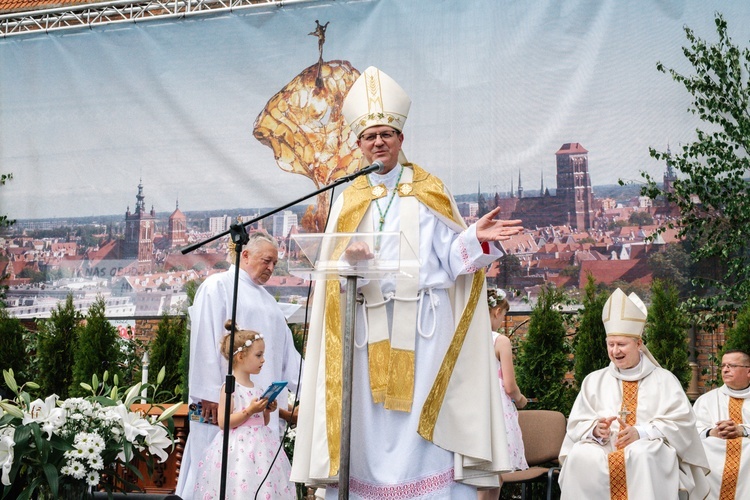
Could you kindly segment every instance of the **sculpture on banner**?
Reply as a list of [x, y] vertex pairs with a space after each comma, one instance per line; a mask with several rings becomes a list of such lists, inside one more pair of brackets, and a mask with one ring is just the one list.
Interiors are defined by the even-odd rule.
[[[259, 141], [272, 149], [278, 166], [284, 171], [303, 175], [311, 180], [317, 189], [355, 171], [362, 153], [356, 146], [356, 138], [343, 118], [341, 108], [346, 94], [360, 74], [348, 61], [339, 60], [323, 61], [322, 52], [328, 21], [323, 26], [316, 20], [316, 29], [312, 34], [318, 36], [320, 57], [317, 62], [301, 71], [270, 99], [255, 121], [253, 135]], [[328, 191], [318, 195], [315, 213], [304, 216], [302, 225], [309, 232], [323, 232], [331, 195]], [[304, 223], [305, 217], [314, 219], [309, 225]]]

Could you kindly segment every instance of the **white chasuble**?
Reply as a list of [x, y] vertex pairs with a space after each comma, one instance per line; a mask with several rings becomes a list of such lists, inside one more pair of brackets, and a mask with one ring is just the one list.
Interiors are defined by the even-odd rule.
[[[439, 185], [439, 195], [450, 201], [446, 206], [448, 213], [426, 205], [420, 197], [417, 207], [418, 223], [410, 241], [417, 241], [420, 264], [415, 296], [407, 298], [396, 280], [380, 281], [378, 295], [388, 299], [384, 313], [386, 331], [367, 331], [379, 322], [368, 321], [366, 307], [357, 306], [352, 394], [350, 470], [350, 498], [477, 498], [473, 485], [497, 486], [497, 472], [510, 469], [499, 390], [496, 381], [483, 274], [475, 281], [475, 272], [500, 256], [498, 249], [484, 255], [473, 226], [464, 230], [454, 202], [438, 180], [415, 166], [407, 165], [400, 182], [417, 191], [419, 181]], [[337, 397], [327, 384], [340, 368], [336, 357], [329, 357], [327, 335], [341, 335], [341, 331], [326, 334], [326, 283], [317, 282], [315, 289], [292, 473], [293, 481], [329, 486], [326, 495], [335, 499], [339, 459], [337, 447], [328, 442], [339, 439], [340, 407], [326, 410]], [[414, 326], [408, 337], [414, 341], [414, 370], [413, 391], [409, 408], [388, 409], [380, 397], [374, 402], [369, 370], [368, 343], [371, 335], [393, 342], [393, 325], [408, 321]], [[339, 223], [349, 217], [351, 206], [361, 199], [360, 213], [351, 229], [362, 232], [379, 227], [382, 216], [384, 232], [404, 231], [401, 195], [395, 195], [387, 212], [386, 208], [400, 165], [384, 176], [370, 175], [371, 186], [384, 185], [390, 192], [380, 198], [380, 212], [368, 196], [372, 188], [364, 178], [345, 190], [333, 206], [328, 232], [343, 232]], [[399, 299], [416, 303], [415, 320], [393, 316]], [[476, 309], [463, 314], [473, 289]], [[460, 343], [454, 341], [462, 319], [465, 324]], [[437, 413], [425, 417], [427, 405]], [[454, 363], [445, 377], [446, 361]], [[380, 248], [387, 255], [396, 249]]]
[[633, 500], [651, 500], [677, 499], [678, 491], [682, 489], [690, 493], [689, 498], [703, 499], [709, 488], [705, 479], [707, 463], [695, 429], [695, 417], [689, 402], [678, 380], [668, 371], [654, 365], [643, 355], [640, 364], [625, 376], [612, 365], [591, 373], [585, 378], [568, 420], [567, 432], [560, 454], [560, 460], [563, 465], [559, 480], [563, 499], [575, 500], [582, 499], [611, 499], [608, 455], [616, 449], [614, 445], [620, 425], [616, 420], [612, 423], [610, 439], [600, 443], [593, 436], [592, 431], [598, 419], [620, 415], [623, 397], [622, 380], [637, 381], [636, 427], [641, 434], [641, 438], [624, 448], [624, 456], [627, 497]]
[[[709, 499], [719, 499], [724, 471], [727, 449], [727, 440], [712, 436], [706, 437], [706, 432], [714, 427], [718, 421], [729, 420], [729, 410], [730, 398], [735, 398], [743, 400], [741, 411], [742, 425], [746, 430], [750, 430], [750, 388], [740, 391], [735, 391], [724, 385], [699, 397], [693, 405], [697, 420], [697, 429], [707, 456], [711, 472], [707, 475], [710, 487]], [[741, 442], [739, 468], [737, 476], [737, 483], [734, 498], [739, 499], [750, 498], [750, 438], [742, 437]]]

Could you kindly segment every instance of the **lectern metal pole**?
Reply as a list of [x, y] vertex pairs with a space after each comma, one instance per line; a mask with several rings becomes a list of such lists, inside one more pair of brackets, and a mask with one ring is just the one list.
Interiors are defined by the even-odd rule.
[[345, 320], [343, 342], [342, 407], [339, 474], [339, 500], [348, 500], [349, 496], [350, 444], [351, 438], [352, 379], [353, 375], [353, 360], [354, 338], [357, 296], [357, 276], [347, 276]]

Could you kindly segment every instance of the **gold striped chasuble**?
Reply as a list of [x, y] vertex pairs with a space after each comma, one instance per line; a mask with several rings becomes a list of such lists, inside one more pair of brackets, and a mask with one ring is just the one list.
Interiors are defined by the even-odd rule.
[[[628, 500], [627, 484], [626, 479], [626, 469], [624, 453], [624, 449], [619, 449], [608, 454], [608, 461], [610, 476], [610, 496], [611, 500]], [[636, 418], [638, 387], [638, 381], [622, 381], [623, 399], [620, 413], [625, 415], [625, 422], [631, 426], [636, 424]]]
[[[737, 486], [742, 447], [742, 437], [726, 440], [726, 449], [725, 462], [720, 489], [719, 500], [734, 500]], [[729, 417], [734, 423], [739, 425], [743, 423], [742, 410], [744, 400], [738, 398], [730, 397], [729, 402]]]

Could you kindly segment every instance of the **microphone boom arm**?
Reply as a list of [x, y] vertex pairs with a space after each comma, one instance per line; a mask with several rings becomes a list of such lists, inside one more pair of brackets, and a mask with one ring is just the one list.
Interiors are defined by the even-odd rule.
[[[340, 185], [351, 181], [360, 176], [374, 172], [378, 172], [383, 168], [383, 164], [378, 160], [371, 165], [343, 177], [315, 191], [286, 204], [240, 224], [244, 227], [266, 218], [283, 210], [328, 190], [334, 189]], [[233, 229], [229, 229], [204, 240], [188, 246], [180, 251], [184, 255], [191, 252], [202, 246], [231, 233]]]

